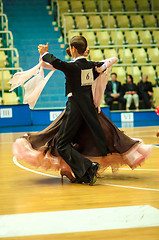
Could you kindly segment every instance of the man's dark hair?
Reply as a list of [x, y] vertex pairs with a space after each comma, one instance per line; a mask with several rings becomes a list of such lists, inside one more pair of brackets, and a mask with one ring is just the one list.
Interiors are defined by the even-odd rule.
[[115, 73], [111, 73], [111, 76], [114, 75], [117, 77], [117, 74]]
[[86, 37], [84, 37], [80, 35], [81, 36], [75, 36], [71, 38], [70, 43], [71, 48], [74, 46], [77, 50], [79, 54], [83, 54], [85, 51], [87, 47], [87, 40], [84, 38]]

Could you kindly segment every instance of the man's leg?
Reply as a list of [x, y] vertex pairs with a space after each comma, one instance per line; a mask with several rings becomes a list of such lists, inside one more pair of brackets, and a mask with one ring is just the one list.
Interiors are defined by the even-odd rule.
[[70, 144], [80, 127], [83, 121], [83, 119], [78, 107], [78, 105], [70, 98], [67, 103], [66, 112], [64, 117], [63, 122], [58, 133], [58, 139], [57, 137], [56, 147], [60, 155], [71, 168], [77, 178], [82, 178], [86, 172], [91, 166], [92, 162], [88, 159], [83, 157], [80, 153], [73, 148]]
[[148, 109], [152, 108], [151, 107], [150, 98], [147, 92], [143, 92], [141, 98], [142, 96], [143, 104], [143, 108]]
[[116, 101], [120, 102], [122, 105], [122, 109], [126, 109], [125, 108], [126, 101], [123, 96], [118, 96], [120, 97], [116, 98]]
[[133, 96], [134, 104], [135, 102], [135, 107], [138, 108], [139, 106], [139, 96], [136, 94], [132, 95]]
[[106, 104], [110, 106], [110, 110], [112, 105], [112, 104], [114, 100], [114, 98], [110, 96], [111, 97], [105, 97], [105, 102], [108, 103]]

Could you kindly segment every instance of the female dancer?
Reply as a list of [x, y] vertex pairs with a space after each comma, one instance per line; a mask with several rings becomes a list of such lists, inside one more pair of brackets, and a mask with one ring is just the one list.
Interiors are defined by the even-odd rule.
[[[95, 111], [95, 107], [92, 101], [97, 102], [98, 98], [91, 99], [92, 97], [90, 85], [92, 84], [92, 77], [88, 77], [90, 81], [87, 85], [87, 74], [91, 75], [90, 69], [93, 68], [93, 76], [97, 78], [92, 89], [94, 95], [98, 96], [101, 89], [99, 85], [102, 78], [102, 73], [99, 80], [98, 78], [98, 74], [95, 75], [95, 66], [98, 72], [101, 72], [109, 65], [104, 63], [100, 68], [101, 63], [97, 63], [89, 62], [78, 56], [74, 64], [70, 64], [63, 62], [52, 55], [47, 53], [47, 47], [49, 46], [39, 45], [39, 53], [43, 55], [42, 59], [52, 64], [52, 66], [65, 72], [66, 78], [67, 94], [69, 94], [66, 110], [51, 124], [47, 128], [40, 132], [34, 133], [27, 133], [21, 138], [16, 140], [13, 146], [13, 153], [19, 160], [22, 159], [29, 163], [38, 167], [40, 166], [46, 169], [51, 169], [60, 170], [61, 175], [67, 176], [70, 180], [74, 181], [76, 179], [79, 183], [84, 182], [93, 185], [96, 180], [96, 173], [100, 164], [102, 170], [110, 166], [112, 167], [113, 172], [122, 165], [128, 165], [133, 169], [142, 163], [149, 154], [152, 147], [130, 138], [118, 129], [102, 112]], [[78, 38], [75, 37], [70, 45], [70, 53], [74, 58], [78, 55], [83, 56], [87, 46], [86, 44], [81, 53], [78, 47], [81, 43]], [[70, 81], [70, 76], [74, 76], [77, 81]], [[90, 70], [87, 72], [81, 73], [81, 70]], [[90, 160], [95, 163], [91, 165]], [[76, 156], [80, 163], [76, 161]], [[102, 87], [102, 91], [104, 94], [104, 89]], [[84, 85], [80, 86], [82, 82]], [[82, 81], [82, 76], [84, 76]], [[67, 139], [67, 134], [69, 135]]]

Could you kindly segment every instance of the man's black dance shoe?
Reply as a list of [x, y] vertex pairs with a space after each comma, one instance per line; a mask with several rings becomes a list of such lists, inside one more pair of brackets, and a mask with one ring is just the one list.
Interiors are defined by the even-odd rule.
[[82, 183], [80, 184], [85, 183], [90, 183], [88, 184], [92, 186], [95, 182], [96, 182], [97, 178], [96, 174], [98, 170], [100, 165], [98, 163], [94, 162], [93, 162], [90, 168], [86, 171], [85, 175], [81, 178], [77, 178], [73, 181], [71, 182], [76, 183]]
[[91, 186], [96, 182], [97, 178], [97, 176], [96, 175], [99, 168], [100, 164], [96, 162], [93, 162], [91, 166], [87, 171], [88, 175], [90, 179], [89, 185], [91, 185]]

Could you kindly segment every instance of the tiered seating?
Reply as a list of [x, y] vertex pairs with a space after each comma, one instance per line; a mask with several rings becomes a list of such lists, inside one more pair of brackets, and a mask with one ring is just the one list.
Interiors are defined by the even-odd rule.
[[90, 26], [93, 28], [101, 28], [102, 27], [102, 23], [101, 18], [99, 15], [91, 15], [90, 17], [89, 15]]
[[[0, 53], [0, 94], [0, 104], [17, 104], [19, 101], [19, 96], [18, 98], [15, 92], [9, 93], [10, 85], [8, 82], [11, 78], [12, 76], [8, 67], [10, 67], [9, 62], [10, 64], [9, 57], [11, 58], [11, 51], [7, 51], [6, 48], [10, 49], [10, 45], [7, 45], [7, 40], [6, 42], [7, 36], [6, 38], [7, 34], [5, 33], [3, 33], [4, 28], [1, 25], [3, 21], [0, 21], [0, 29], [2, 30], [1, 34], [0, 32], [0, 48], [1, 46]], [[1, 1], [0, 2], [0, 12], [3, 12], [3, 5]], [[5, 28], [8, 29], [8, 28], [7, 24]], [[11, 47], [13, 44], [12, 42]]]
[[150, 5], [148, 0], [137, 0], [137, 2], [138, 10], [143, 11], [149, 11], [150, 9]]
[[89, 46], [91, 46], [95, 45], [96, 41], [96, 38], [94, 32], [92, 32], [88, 31], [90, 32], [84, 31], [83, 30], [82, 34], [87, 40]]
[[5, 56], [5, 52], [1, 50], [0, 51], [0, 68], [5, 68], [7, 64], [7, 58], [8, 58], [6, 54]]
[[110, 37], [108, 32], [106, 31], [97, 31], [96, 34], [99, 46], [100, 45], [109, 45], [110, 41]]
[[71, 1], [71, 10], [74, 12], [79, 12], [84, 11], [83, 6], [81, 1]]
[[102, 12], [109, 12], [110, 8], [109, 2], [107, 1], [105, 1], [97, 0], [98, 10]]
[[110, 2], [111, 6], [111, 10], [115, 12], [118, 12], [123, 11], [124, 8], [121, 0], [111, 0]]
[[121, 31], [111, 31], [111, 36], [112, 42], [116, 45], [123, 45], [124, 41], [124, 37]]
[[75, 15], [76, 27], [80, 29], [84, 29], [88, 28], [88, 21], [86, 16], [77, 15], [76, 17]]
[[[96, 61], [101, 60], [104, 58], [115, 56], [119, 58], [119, 64], [125, 64], [124, 67], [119, 66], [114, 68], [120, 76], [119, 79], [125, 78], [125, 73], [133, 74], [134, 79], [137, 83], [140, 79], [143, 73], [147, 73], [150, 81], [151, 79], [154, 85], [156, 82], [156, 78], [159, 77], [159, 68], [153, 64], [159, 63], [159, 52], [157, 44], [159, 44], [159, 31], [155, 29], [150, 30], [159, 26], [159, 14], [156, 12], [151, 12], [159, 10], [159, 1], [154, 0], [153, 2], [148, 0], [134, 0], [130, 1], [122, 0], [112, 0], [108, 1], [94, 0], [85, 0], [80, 2], [81, 8], [79, 7], [79, 12], [83, 12], [83, 16], [77, 14], [71, 16], [73, 20], [74, 18], [76, 27], [81, 31], [76, 32], [75, 30], [70, 33], [69, 37], [79, 34], [83, 35], [88, 39], [88, 44], [91, 48], [89, 58]], [[75, 1], [71, 0], [70, 2], [70, 10], [74, 11], [72, 7]], [[82, 29], [89, 29], [86, 31], [82, 31]], [[127, 66], [127, 64], [132, 64], [132, 66]], [[116, 27], [116, 31], [112, 30]], [[103, 13], [104, 11], [110, 14]], [[113, 13], [115, 12], [121, 12], [119, 13]], [[153, 44], [152, 47], [149, 45]], [[130, 11], [130, 13], [126, 12]], [[147, 11], [149, 12], [142, 12]]]
[[130, 22], [127, 15], [117, 15], [116, 19], [117, 17], [118, 27], [124, 28], [126, 28], [130, 27]]
[[95, 1], [91, 0], [85, 0], [84, 3], [84, 7], [85, 11], [89, 12], [93, 12], [97, 11], [97, 7]]
[[125, 10], [128, 11], [136, 11], [137, 9], [137, 8], [136, 4], [134, 0], [130, 1], [124, 0], [123, 3], [124, 1]]
[[152, 37], [149, 30], [143, 30], [145, 31], [140, 30], [139, 32], [138, 30], [138, 34], [140, 38], [140, 41], [142, 41], [142, 44], [151, 44], [152, 40]]
[[14, 104], [18, 104], [19, 102], [19, 96], [18, 98], [15, 92], [7, 93], [5, 92], [3, 95], [3, 104], [5, 105]]

